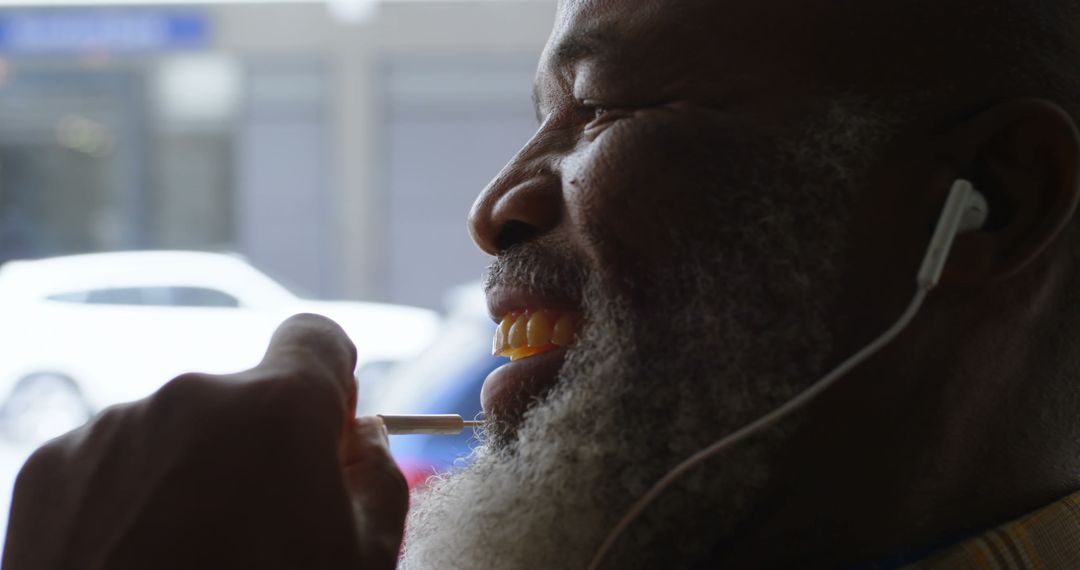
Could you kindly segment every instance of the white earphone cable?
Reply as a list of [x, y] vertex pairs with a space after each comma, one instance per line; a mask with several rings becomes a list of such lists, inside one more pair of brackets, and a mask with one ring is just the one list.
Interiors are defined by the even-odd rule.
[[895, 323], [877, 338], [843, 362], [821, 379], [784, 404], [729, 435], [692, 455], [667, 473], [651, 487], [647, 493], [637, 500], [606, 537], [589, 566], [589, 570], [598, 570], [604, 558], [619, 538], [658, 496], [685, 473], [704, 461], [777, 422], [797, 409], [806, 405], [853, 369], [890, 343], [908, 326], [920, 309], [929, 291], [935, 287], [941, 276], [954, 240], [958, 234], [978, 229], [986, 223], [989, 209], [986, 199], [968, 181], [960, 179], [954, 182], [937, 223], [916, 278], [917, 289], [909, 305]]
[[839, 365], [823, 378], [783, 405], [686, 459], [654, 484], [652, 488], [636, 502], [612, 530], [602, 544], [589, 567], [590, 570], [598, 570], [603, 559], [623, 533], [663, 491], [693, 467], [753, 434], [777, 422], [785, 416], [805, 405], [857, 366], [888, 344], [904, 330], [918, 312], [928, 292], [927, 288], [919, 287], [906, 310], [894, 324], [875, 340]]

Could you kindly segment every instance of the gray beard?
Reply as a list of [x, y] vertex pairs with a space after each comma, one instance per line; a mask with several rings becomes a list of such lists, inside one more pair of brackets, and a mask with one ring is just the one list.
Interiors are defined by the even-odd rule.
[[[779, 154], [739, 176], [725, 181], [724, 192], [709, 192], [707, 223], [687, 225], [672, 237], [673, 263], [650, 276], [610, 276], [587, 271], [556, 243], [527, 244], [501, 257], [491, 271], [497, 280], [544, 288], [575, 287], [581, 292], [587, 323], [568, 354], [556, 388], [527, 412], [519, 426], [492, 426], [466, 468], [436, 477], [414, 497], [402, 563], [407, 570], [463, 568], [586, 568], [606, 535], [637, 498], [680, 461], [785, 402], [819, 378], [832, 345], [830, 317], [840, 277], [854, 180], [892, 132], [892, 122], [879, 114], [859, 112], [855, 103], [833, 104], [820, 121], [779, 146]], [[770, 464], [800, 420], [796, 415], [694, 469], [650, 506], [605, 558], [605, 567], [686, 567], [723, 545], [746, 519], [770, 482]], [[565, 258], [556, 272], [547, 263], [543, 271], [529, 259], [550, 259], [554, 252]], [[796, 186], [781, 182], [781, 172], [797, 174], [803, 182]]]

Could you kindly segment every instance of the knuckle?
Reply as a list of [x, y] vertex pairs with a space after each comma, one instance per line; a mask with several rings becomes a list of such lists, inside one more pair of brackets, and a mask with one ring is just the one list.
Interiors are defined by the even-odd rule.
[[110, 406], [98, 414], [92, 421], [80, 428], [52, 442], [69, 458], [79, 454], [93, 454], [111, 446], [132, 433], [137, 432], [145, 433], [145, 423], [139, 421], [139, 411], [142, 407], [141, 401]]
[[87, 426], [86, 433], [89, 434], [111, 431], [124, 422], [124, 417], [128, 414], [128, 410], [133, 404], [118, 404], [109, 407], [101, 411]]
[[176, 377], [166, 383], [154, 393], [151, 399], [162, 403], [182, 403], [197, 399], [206, 392], [207, 388], [213, 381], [209, 375], [197, 373], [187, 373]]
[[152, 418], [164, 419], [185, 415], [194, 407], [204, 408], [207, 399], [212, 387], [217, 381], [208, 375], [196, 373], [187, 373], [176, 377], [166, 383], [155, 392], [147, 399], [146, 403]]
[[31, 454], [20, 469], [16, 478], [15, 486], [16, 493], [35, 485], [41, 480], [58, 471], [61, 465], [63, 453], [56, 441], [52, 441], [40, 447]]

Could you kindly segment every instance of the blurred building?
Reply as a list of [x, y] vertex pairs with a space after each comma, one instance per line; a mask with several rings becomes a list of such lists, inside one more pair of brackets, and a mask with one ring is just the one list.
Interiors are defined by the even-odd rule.
[[158, 7], [0, 8], [0, 260], [81, 252], [173, 248], [239, 252], [266, 271], [310, 296], [380, 300], [436, 307], [449, 286], [477, 278], [487, 262], [465, 234], [465, 216], [476, 194], [529, 137], [536, 126], [530, 95], [534, 67], [555, 15], [553, 0], [397, 2], [345, 1], [341, 3], [253, 4]]

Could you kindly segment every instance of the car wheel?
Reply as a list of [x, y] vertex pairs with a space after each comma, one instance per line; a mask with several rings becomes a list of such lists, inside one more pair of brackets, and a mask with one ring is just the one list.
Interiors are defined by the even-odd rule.
[[4, 435], [13, 443], [37, 445], [80, 426], [90, 419], [92, 412], [76, 383], [64, 375], [52, 373], [38, 373], [22, 378], [15, 387], [2, 408], [2, 423]]

